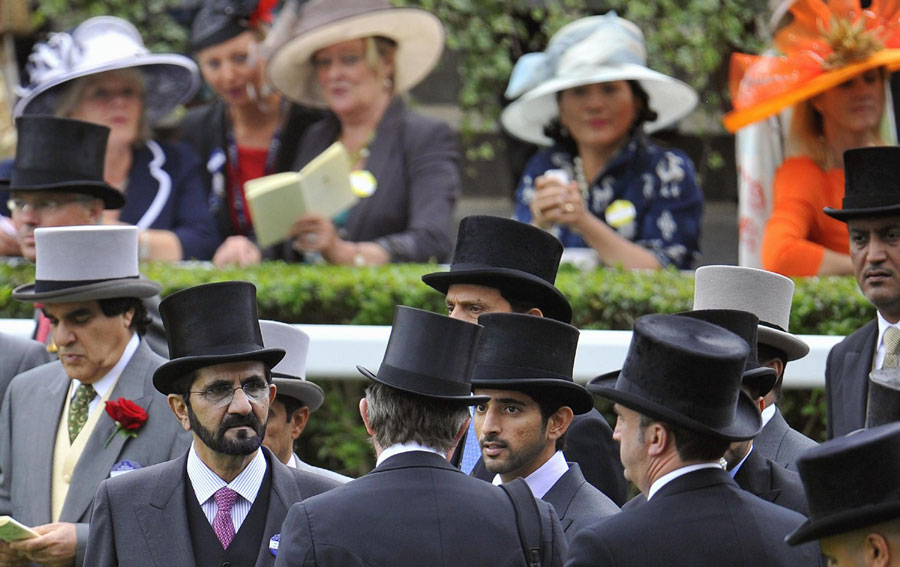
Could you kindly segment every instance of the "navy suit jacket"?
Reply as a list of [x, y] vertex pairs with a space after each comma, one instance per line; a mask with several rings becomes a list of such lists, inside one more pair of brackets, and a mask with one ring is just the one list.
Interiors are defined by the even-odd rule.
[[586, 481], [577, 463], [569, 463], [569, 469], [550, 489], [541, 499], [549, 503], [554, 507], [567, 540], [570, 544], [576, 533], [587, 525], [598, 519], [619, 512], [619, 507], [603, 493]]
[[739, 488], [726, 471], [719, 469], [702, 469], [678, 477], [661, 488], [650, 501], [600, 520], [578, 533], [569, 550], [566, 567], [613, 565], [620, 567], [644, 567], [655, 565], [670, 567], [800, 567], [820, 565], [819, 547], [815, 542], [792, 548], [784, 542], [785, 536], [806, 521], [803, 516], [754, 496]]
[[[367, 566], [416, 567], [446, 565], [500, 567], [525, 565], [525, 556], [520, 543], [514, 509], [510, 500], [501, 489], [468, 476], [437, 454], [421, 451], [413, 451], [392, 456], [368, 474], [326, 493], [293, 505], [283, 525], [276, 567], [301, 566]], [[552, 518], [552, 532], [545, 529], [544, 546], [551, 546], [553, 557], [552, 565], [562, 565], [566, 550], [566, 542], [555, 513], [548, 503], [537, 501]]]
[[760, 455], [754, 446], [749, 455], [735, 475], [734, 480], [743, 489], [765, 500], [807, 516], [809, 512], [805, 491], [798, 473], [787, 469]]
[[827, 421], [827, 438], [830, 439], [864, 427], [866, 413], [868, 389], [868, 377], [871, 372], [878, 330], [877, 320], [873, 320], [850, 335], [831, 349], [827, 359], [825, 374]]

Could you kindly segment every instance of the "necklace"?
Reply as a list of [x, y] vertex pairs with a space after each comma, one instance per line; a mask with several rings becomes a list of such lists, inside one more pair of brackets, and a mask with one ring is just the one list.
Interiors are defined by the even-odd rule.
[[573, 160], [575, 168], [576, 181], [583, 198], [586, 202], [589, 195], [589, 189], [585, 174], [584, 175], [583, 163], [580, 156], [575, 156]]
[[359, 162], [367, 160], [370, 154], [370, 150], [369, 148], [374, 139], [375, 135], [374, 131], [369, 134], [364, 144], [360, 148], [353, 152], [349, 152], [351, 167], [355, 167]]

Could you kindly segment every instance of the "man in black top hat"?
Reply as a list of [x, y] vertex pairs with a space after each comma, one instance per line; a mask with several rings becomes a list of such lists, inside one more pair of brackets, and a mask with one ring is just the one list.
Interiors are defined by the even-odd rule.
[[[391, 335], [378, 373], [360, 367], [360, 371], [372, 381], [360, 403], [360, 413], [373, 442], [378, 464], [372, 472], [325, 494], [294, 505], [284, 523], [277, 567], [296, 565], [343, 566], [352, 565], [430, 566], [435, 565], [525, 565], [525, 554], [520, 543], [515, 510], [502, 490], [467, 476], [448, 463], [449, 456], [469, 425], [468, 406], [488, 399], [471, 395], [470, 371], [481, 327], [432, 313], [401, 306], [396, 309]], [[547, 524], [543, 524], [542, 537], [545, 565], [562, 565], [566, 544], [556, 516], [548, 503], [536, 501]]]
[[[461, 220], [454, 256], [449, 271], [426, 274], [422, 278], [426, 284], [446, 295], [447, 307], [450, 317], [473, 322], [483, 313], [498, 312], [513, 312], [546, 317], [566, 323], [571, 323], [572, 311], [567, 299], [554, 285], [563, 247], [557, 238], [538, 228], [513, 220], [489, 216], [469, 216]], [[595, 408], [575, 418], [568, 429], [566, 459], [579, 464], [586, 479], [620, 506], [626, 501], [627, 487], [618, 458], [618, 449], [612, 438], [612, 431], [605, 419]], [[463, 470], [485, 480], [492, 479], [480, 460], [480, 451], [473, 427], [471, 426], [454, 462], [459, 462]]]
[[577, 463], [567, 463], [563, 454], [567, 431], [575, 414], [583, 414], [593, 409], [593, 398], [583, 387], [573, 382], [572, 374], [579, 333], [575, 327], [550, 319], [510, 313], [487, 313], [478, 318], [484, 329], [472, 374], [474, 395], [490, 397], [488, 401], [476, 404], [474, 414], [475, 428], [481, 445], [485, 468], [494, 476], [495, 485], [523, 477], [535, 496], [553, 504], [569, 543], [579, 529], [592, 521], [618, 512], [618, 506], [605, 495], [586, 481]]
[[900, 424], [894, 422], [828, 441], [804, 453], [798, 461], [799, 470], [810, 502], [811, 514], [809, 520], [789, 535], [787, 541], [791, 546], [818, 539], [830, 567], [900, 567]]
[[155, 371], [152, 384], [168, 398], [169, 406], [182, 427], [193, 435], [193, 443], [187, 453], [177, 459], [102, 482], [97, 492], [85, 562], [89, 566], [152, 565], [159, 567], [175, 565], [274, 565], [281, 523], [292, 503], [334, 487], [338, 483], [318, 475], [288, 468], [261, 445], [270, 403], [275, 395], [270, 369], [285, 356], [282, 348], [264, 348], [258, 323], [255, 287], [247, 282], [223, 282], [196, 286], [168, 296], [160, 305], [173, 358]]
[[900, 170], [900, 147], [872, 147], [849, 150], [844, 153], [845, 191], [841, 209], [824, 208], [826, 214], [848, 224], [850, 246], [849, 251], [856, 279], [862, 293], [877, 309], [876, 318], [833, 347], [828, 357], [825, 374], [826, 388], [827, 438], [839, 436], [864, 427], [866, 417], [869, 373], [875, 369], [897, 367], [900, 321], [900, 185], [897, 181]]
[[647, 498], [647, 503], [603, 519], [578, 533], [570, 548], [567, 566], [608, 565], [644, 567], [648, 565], [686, 566], [747, 565], [788, 566], [819, 565], [817, 547], [789, 548], [783, 541], [786, 534], [804, 521], [801, 515], [741, 491], [719, 462], [731, 442], [754, 437], [762, 427], [758, 408], [739, 390], [749, 349], [745, 340], [722, 328], [702, 320], [673, 315], [648, 315], [636, 320], [632, 341], [622, 370], [599, 377], [587, 385], [589, 390], [613, 401], [618, 418], [615, 430], [626, 475]]

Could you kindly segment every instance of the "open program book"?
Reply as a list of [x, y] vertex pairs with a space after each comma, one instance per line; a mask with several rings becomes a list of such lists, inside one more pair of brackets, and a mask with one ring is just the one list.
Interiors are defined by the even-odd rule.
[[341, 142], [335, 142], [298, 172], [283, 172], [255, 179], [245, 183], [244, 189], [258, 244], [265, 247], [287, 239], [292, 225], [301, 215], [313, 213], [330, 219], [355, 204], [357, 200], [350, 183], [350, 156]]
[[39, 536], [39, 534], [26, 526], [25, 526], [9, 516], [0, 516], [0, 540], [9, 542], [14, 541], [33, 538]]

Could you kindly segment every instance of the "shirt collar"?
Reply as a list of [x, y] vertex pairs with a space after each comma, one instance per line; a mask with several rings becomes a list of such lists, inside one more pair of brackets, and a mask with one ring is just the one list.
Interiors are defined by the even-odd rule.
[[[133, 333], [131, 338], [127, 344], [119, 360], [110, 370], [107, 374], [92, 384], [97, 395], [98, 399], [103, 399], [107, 393], [115, 384], [118, 378], [133, 356], [139, 344], [139, 338], [137, 333]], [[77, 387], [81, 385], [80, 381], [76, 379], [72, 379], [73, 386], [70, 391], [70, 398], [74, 396]]]
[[[556, 451], [553, 456], [524, 479], [527, 484], [536, 498], [543, 498], [546, 494], [569, 469], [568, 465], [562, 451]], [[500, 474], [496, 474], [492, 481], [493, 485], [498, 485], [502, 484], [502, 479]]]
[[750, 449], [737, 465], [728, 471], [733, 480], [741, 467], [750, 455], [753, 449], [752, 443]]
[[651, 500], [652, 496], [667, 484], [681, 476], [698, 470], [707, 469], [723, 469], [719, 463], [702, 463], [698, 464], [688, 465], [669, 472], [652, 483], [647, 495], [647, 501]]
[[187, 460], [187, 472], [196, 496], [201, 505], [214, 495], [216, 491], [223, 487], [227, 486], [236, 492], [247, 501], [254, 502], [266, 472], [267, 466], [267, 461], [261, 449], [257, 449], [256, 454], [242, 471], [228, 484], [203, 462], [196, 453], [195, 443], [192, 443]]
[[761, 413], [763, 428], [774, 416], [777, 408], [775, 404], [772, 404], [763, 409]]
[[381, 465], [386, 459], [399, 454], [415, 451], [423, 451], [439, 455], [443, 458], [446, 458], [446, 454], [433, 448], [418, 444], [414, 442], [402, 443], [395, 444], [383, 449], [376, 462], [376, 467]]

